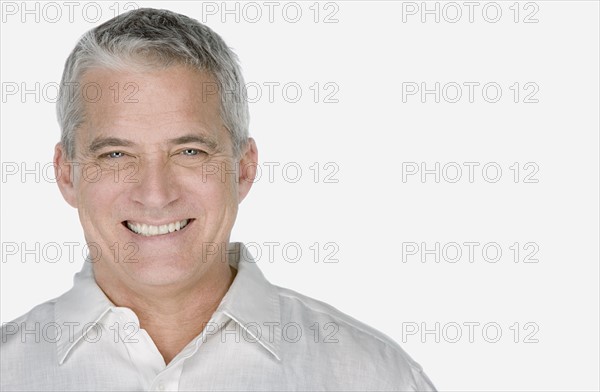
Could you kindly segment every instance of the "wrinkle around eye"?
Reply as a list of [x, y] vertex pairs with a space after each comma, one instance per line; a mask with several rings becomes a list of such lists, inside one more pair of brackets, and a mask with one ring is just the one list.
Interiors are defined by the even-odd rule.
[[[136, 157], [124, 151], [117, 150], [104, 153], [97, 156], [93, 162], [89, 162], [88, 164], [97, 165], [103, 170], [119, 170], [130, 169], [133, 165], [137, 165], [137, 161]], [[119, 154], [119, 156], [111, 156], [114, 154]]]
[[207, 159], [211, 154], [204, 150], [199, 148], [184, 148], [172, 154], [171, 156], [176, 158], [195, 159]]
[[[212, 154], [211, 154], [204, 150], [197, 148], [185, 148], [174, 153], [171, 157], [174, 163], [186, 167], [195, 167], [199, 165], [204, 165], [213, 158]], [[189, 152], [191, 151], [194, 153], [189, 154], [185, 152]]]
[[[199, 155], [206, 154], [206, 152], [202, 150], [195, 148], [187, 148], [183, 150], [179, 153], [185, 156], [197, 156]], [[186, 154], [186, 152], [188, 152], [191, 151], [196, 152], [193, 154]]]
[[[115, 159], [124, 157], [125, 155], [126, 154], [121, 151], [115, 151], [111, 152], [104, 154], [104, 156], [110, 159]], [[122, 155], [118, 157], [114, 157], [110, 155], [113, 154], [118, 154], [117, 153]]]

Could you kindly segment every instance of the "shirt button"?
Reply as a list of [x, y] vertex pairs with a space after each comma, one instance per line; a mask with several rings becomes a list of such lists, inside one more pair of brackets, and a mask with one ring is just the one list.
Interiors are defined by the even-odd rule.
[[164, 391], [165, 389], [165, 387], [163, 383], [161, 381], [158, 385], [158, 390], [160, 391]]

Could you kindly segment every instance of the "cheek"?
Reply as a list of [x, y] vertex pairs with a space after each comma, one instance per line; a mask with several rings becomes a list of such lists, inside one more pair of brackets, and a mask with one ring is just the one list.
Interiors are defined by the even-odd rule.
[[204, 181], [198, 181], [185, 187], [188, 191], [188, 195], [183, 198], [202, 209], [208, 221], [212, 221], [215, 228], [224, 224], [229, 225], [230, 220], [234, 219], [237, 212], [237, 185], [230, 179], [223, 180], [220, 176], [206, 177]]
[[223, 168], [229, 168], [232, 164], [225, 164], [221, 162], [210, 162], [206, 164], [207, 169], [198, 168], [197, 170], [189, 170], [183, 169], [181, 173], [174, 174], [182, 174], [179, 178], [181, 179], [181, 183], [186, 191], [196, 194], [200, 194], [203, 196], [201, 200], [211, 200], [214, 198], [222, 201], [229, 200], [233, 197], [237, 197], [237, 171]]
[[[237, 196], [237, 184], [230, 178], [215, 178], [211, 181], [207, 182], [202, 186], [205, 188], [205, 193], [211, 200], [214, 203], [226, 205], [233, 203]], [[229, 177], [233, 177], [230, 174]]]
[[123, 186], [104, 177], [96, 179], [89, 178], [87, 179], [82, 178], [79, 183], [78, 190], [78, 208], [81, 217], [96, 222], [100, 222], [109, 219], [113, 216], [112, 211], [118, 205], [117, 200], [124, 193]]

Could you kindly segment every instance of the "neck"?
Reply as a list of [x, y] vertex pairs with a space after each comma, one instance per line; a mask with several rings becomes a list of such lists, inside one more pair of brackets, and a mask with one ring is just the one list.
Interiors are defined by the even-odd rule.
[[215, 263], [200, 280], [187, 287], [181, 288], [170, 287], [158, 289], [154, 288], [134, 289], [108, 276], [104, 277], [102, 273], [96, 274], [96, 281], [107, 296], [116, 306], [130, 308], [139, 318], [140, 328], [144, 329], [152, 339], [167, 364], [192, 340], [201, 333], [204, 327], [210, 320], [214, 312], [227, 292], [235, 277], [237, 270], [225, 263]]

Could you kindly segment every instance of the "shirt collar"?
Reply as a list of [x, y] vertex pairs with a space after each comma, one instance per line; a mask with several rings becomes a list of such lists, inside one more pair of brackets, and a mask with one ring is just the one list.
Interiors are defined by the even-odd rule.
[[[281, 330], [281, 311], [278, 291], [263, 275], [249, 251], [242, 243], [230, 243], [227, 251], [229, 264], [238, 270], [236, 277], [220, 304], [215, 313], [221, 311], [235, 321], [260, 343], [264, 347], [279, 360], [281, 360], [280, 352]], [[273, 336], [269, 338], [266, 333], [255, 336], [256, 326], [260, 328], [273, 327]]]
[[[264, 276], [246, 247], [241, 243], [229, 243], [227, 254], [229, 264], [238, 270], [237, 275], [214, 314], [221, 312], [236, 322], [258, 341], [267, 350], [279, 360], [281, 360], [280, 351], [281, 329], [281, 311], [277, 289]], [[63, 332], [57, 342], [57, 353], [59, 364], [63, 364], [69, 353], [88, 331], [96, 325], [114, 305], [95, 282], [91, 261], [87, 257], [81, 271], [75, 275], [73, 288], [58, 298], [55, 307], [55, 322], [62, 327]], [[272, 326], [274, 334], [270, 340], [265, 335], [254, 336], [252, 325], [261, 327]], [[91, 337], [96, 334], [91, 332]]]

